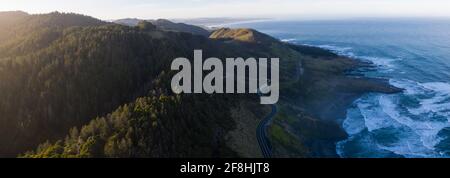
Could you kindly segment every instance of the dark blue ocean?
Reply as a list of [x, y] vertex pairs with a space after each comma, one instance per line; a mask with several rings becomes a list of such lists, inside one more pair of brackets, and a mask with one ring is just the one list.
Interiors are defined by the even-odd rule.
[[342, 126], [351, 137], [338, 143], [335, 151], [342, 157], [450, 157], [450, 19], [360, 19], [358, 20], [309, 21], [267, 21], [236, 24], [226, 26], [253, 28], [276, 37], [284, 41], [299, 44], [311, 45], [328, 49], [343, 55], [372, 62], [378, 66], [377, 70], [363, 73], [367, 76], [388, 79], [392, 85], [406, 89], [403, 93], [391, 95], [370, 93], [355, 101], [352, 107], [348, 109], [348, 113]]

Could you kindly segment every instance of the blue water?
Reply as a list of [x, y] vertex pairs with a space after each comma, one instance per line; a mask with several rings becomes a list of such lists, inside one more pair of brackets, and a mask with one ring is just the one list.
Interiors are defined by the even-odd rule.
[[337, 143], [336, 151], [342, 157], [450, 157], [450, 19], [376, 19], [364, 20], [321, 21], [272, 21], [237, 24], [232, 26], [254, 28], [288, 42], [316, 46], [332, 50], [340, 54], [372, 62], [378, 66], [377, 70], [363, 73], [367, 76], [388, 79], [392, 85], [406, 89], [403, 93], [391, 95], [370, 93], [358, 99], [349, 110], [342, 127], [350, 135], [348, 139]]

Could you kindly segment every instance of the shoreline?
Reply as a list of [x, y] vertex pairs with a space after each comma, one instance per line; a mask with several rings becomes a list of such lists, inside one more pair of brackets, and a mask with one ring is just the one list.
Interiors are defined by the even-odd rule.
[[[353, 105], [353, 103], [364, 95], [370, 93], [378, 93], [391, 94], [401, 92], [404, 90], [389, 84], [388, 79], [372, 78], [361, 75], [366, 69], [376, 69], [376, 66], [370, 62], [342, 55], [330, 50], [318, 47], [294, 44], [299, 52], [303, 52], [306, 57], [303, 61], [304, 65], [304, 75], [302, 75], [302, 85], [299, 85], [297, 95], [287, 97], [294, 97], [286, 100], [287, 105], [294, 105], [305, 110], [291, 113], [288, 117], [296, 117], [300, 113], [306, 116], [301, 116], [297, 122], [293, 123], [281, 122], [288, 132], [306, 141], [302, 141], [311, 152], [306, 157], [339, 157], [337, 149], [337, 143], [348, 139], [349, 135], [343, 127], [343, 123], [347, 116], [348, 109]], [[313, 126], [307, 120], [316, 120], [322, 126]], [[318, 132], [313, 136], [304, 135], [310, 132]], [[295, 108], [291, 106], [282, 106], [286, 108]]]
[[[330, 104], [340, 100], [341, 104], [337, 104], [335, 108], [331, 109], [329, 117], [337, 122], [340, 129], [347, 134], [345, 139], [340, 140], [336, 140], [334, 143], [335, 147], [334, 148], [335, 152], [338, 157], [343, 157], [339, 152], [338, 143], [347, 140], [350, 136], [342, 125], [347, 118], [349, 108], [351, 108], [355, 101], [367, 94], [373, 93], [388, 94], [393, 94], [398, 93], [403, 91], [405, 89], [398, 88], [394, 86], [389, 83], [389, 79], [379, 78], [373, 78], [365, 76], [363, 72], [367, 69], [378, 70], [374, 63], [348, 56], [344, 56], [333, 51], [324, 48], [316, 47], [325, 50], [327, 50], [341, 57], [347, 58], [357, 63], [357, 65], [343, 74], [343, 77], [350, 79], [357, 79], [354, 81], [349, 83], [351, 87], [346, 88], [347, 90], [340, 92], [337, 98], [330, 98], [329, 100]], [[352, 86], [355, 82], [371, 83], [372, 86], [368, 87], [364, 87]], [[354, 92], [349, 92], [350, 91], [356, 91]]]

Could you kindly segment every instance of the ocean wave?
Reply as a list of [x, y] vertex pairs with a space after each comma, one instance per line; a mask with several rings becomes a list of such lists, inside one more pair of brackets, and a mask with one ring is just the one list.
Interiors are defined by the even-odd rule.
[[[409, 150], [414, 153], [423, 152], [422, 146], [426, 147], [427, 149], [434, 150], [434, 146], [438, 144], [442, 140], [437, 134], [444, 128], [449, 126], [448, 122], [444, 122], [435, 120], [418, 120], [408, 116], [408, 114], [405, 114], [399, 106], [400, 104], [394, 102], [392, 98], [395, 97], [382, 96], [379, 101], [382, 108], [383, 112], [390, 116], [388, 117], [397, 123], [401, 124], [401, 126], [405, 126], [409, 129], [411, 129], [411, 133], [404, 137], [400, 139], [401, 143], [407, 144]], [[412, 137], [414, 139], [409, 139], [411, 135], [415, 135], [421, 139], [419, 139]], [[411, 143], [416, 143], [415, 147], [410, 147]], [[419, 151], [414, 151], [415, 149], [419, 149]], [[402, 146], [399, 146], [403, 148], [405, 145]], [[397, 150], [391, 150], [394, 151], [399, 151]], [[420, 142], [416, 141], [420, 140]]]
[[350, 51], [354, 48], [348, 47], [344, 47], [332, 45], [327, 44], [321, 45], [316, 45], [305, 43], [301, 44], [307, 46], [322, 48], [323, 49], [329, 50], [338, 54], [339, 55], [351, 57], [355, 56], [353, 52]]
[[343, 127], [350, 136], [346, 141], [338, 144], [337, 151], [340, 155], [345, 155], [345, 144], [350, 141], [359, 143], [360, 147], [372, 150], [360, 150], [364, 152], [381, 152], [378, 150], [385, 150], [406, 157], [438, 157], [441, 155], [433, 148], [442, 140], [437, 134], [442, 130], [450, 125], [446, 122], [434, 121], [430, 120], [426, 121], [420, 120], [416, 120], [406, 115], [398, 102], [398, 97], [394, 95], [370, 94], [354, 102], [357, 107], [350, 109], [347, 118], [344, 122]]
[[[376, 145], [377, 149], [383, 149], [407, 157], [440, 157], [445, 156], [436, 151], [435, 147], [444, 139], [438, 135], [442, 130], [450, 126], [449, 115], [450, 106], [447, 101], [450, 100], [450, 84], [441, 82], [420, 83], [409, 80], [397, 80], [391, 79], [390, 82], [394, 86], [403, 88], [407, 91], [401, 94], [394, 95], [374, 94], [370, 94], [355, 101], [356, 108], [351, 108], [343, 125], [346, 132], [352, 135], [359, 134], [364, 130], [361, 126], [361, 122], [357, 119], [364, 120], [364, 125], [368, 132], [376, 137], [382, 137], [382, 135], [390, 135], [393, 139], [388, 140], [384, 139], [378, 140], [373, 140], [372, 147]], [[337, 148], [338, 152], [344, 152], [342, 145]], [[367, 140], [359, 142], [361, 144], [369, 144]], [[359, 115], [354, 113], [360, 113]]]
[[343, 127], [346, 132], [351, 135], [354, 135], [359, 133], [363, 131], [366, 127], [364, 119], [360, 119], [363, 118], [364, 118], [364, 116], [361, 112], [358, 105], [358, 107], [355, 107], [348, 109], [347, 114], [347, 116], [343, 123]]
[[[336, 148], [337, 154], [342, 157], [356, 157], [360, 156], [367, 157], [376, 157], [385, 154], [392, 156], [389, 152], [406, 157], [446, 157], [438, 152], [435, 147], [443, 140], [438, 134], [444, 129], [450, 127], [450, 84], [443, 82], [434, 82], [422, 83], [411, 80], [403, 79], [397, 79], [393, 76], [389, 81], [391, 85], [405, 89], [403, 93], [390, 95], [370, 93], [364, 96], [354, 102], [354, 107], [348, 109], [347, 116], [342, 125], [345, 130], [349, 135], [348, 139], [337, 143]], [[341, 55], [370, 62], [377, 66], [377, 73], [386, 73], [399, 72], [397, 62], [402, 60], [402, 58], [393, 58], [357, 55], [352, 47], [346, 47], [331, 45], [320, 45], [302, 44], [304, 45], [313, 46], [329, 50]], [[354, 148], [349, 148], [351, 154], [346, 153], [348, 144], [352, 147], [360, 147], [356, 153]], [[359, 146], [354, 146], [356, 142]]]
[[348, 57], [361, 60], [368, 62], [370, 62], [375, 65], [379, 67], [382, 69], [390, 71], [394, 70], [395, 66], [395, 62], [403, 60], [401, 58], [397, 58], [377, 57], [371, 56], [359, 55], [355, 54], [352, 50], [354, 49], [351, 47], [341, 46], [337, 46], [328, 44], [322, 45], [318, 45], [304, 44], [303, 45], [317, 47], [329, 50], [338, 54], [339, 55]]
[[[390, 82], [394, 86], [405, 89], [405, 93], [394, 95], [375, 94], [367, 98], [362, 98], [355, 102], [363, 120], [365, 124], [365, 128], [371, 133], [377, 136], [384, 134], [379, 130], [401, 130], [395, 134], [395, 142], [390, 142], [376, 140], [370, 145], [375, 146], [379, 149], [387, 150], [396, 154], [408, 157], [441, 157], [442, 155], [436, 151], [435, 147], [444, 139], [439, 136], [440, 131], [447, 127], [450, 127], [450, 93], [450, 84], [442, 82], [421, 83], [409, 80], [401, 80], [391, 79]], [[364, 56], [357, 56], [346, 48], [325, 47], [331, 50], [340, 50], [339, 54], [355, 58], [369, 61], [377, 66], [379, 72], [391, 72], [396, 70], [396, 62], [402, 59]], [[343, 125], [347, 133], [351, 135], [358, 134], [364, 130], [361, 126], [361, 122], [356, 119], [355, 111], [349, 110], [349, 114]], [[360, 143], [363, 144], [368, 144], [368, 139]], [[337, 150], [342, 149], [341, 145]], [[411, 100], [411, 103], [406, 102]], [[342, 150], [337, 152], [344, 152]]]
[[288, 38], [286, 39], [280, 39], [280, 41], [288, 43], [293, 43], [299, 40], [295, 39], [296, 38]]
[[425, 117], [436, 117], [440, 116], [445, 117], [447, 122], [450, 122], [450, 84], [443, 82], [435, 82], [421, 83], [409, 80], [389, 80], [392, 85], [406, 89], [405, 95], [417, 99], [418, 103], [418, 107], [412, 107], [408, 108], [409, 112], [415, 115]]

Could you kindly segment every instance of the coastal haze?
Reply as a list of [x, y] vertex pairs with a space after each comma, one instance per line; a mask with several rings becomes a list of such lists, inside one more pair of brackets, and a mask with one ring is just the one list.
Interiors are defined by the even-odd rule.
[[323, 19], [349, 18], [372, 17], [441, 17], [450, 16], [448, 9], [450, 2], [446, 0], [279, 0], [197, 0], [168, 0], [164, 1], [154, 0], [100, 0], [94, 1], [86, 0], [82, 0], [74, 2], [51, 0], [32, 1], [26, 0], [7, 1], [1, 2], [0, 11], [11, 11], [20, 10], [32, 13], [47, 13], [55, 11], [68, 12], [74, 12], [88, 15], [105, 20], [128, 18], [153, 19], [164, 18], [168, 19], [175, 18], [193, 18], [228, 17], [241, 18], [245, 17], [258, 18], [272, 18]]
[[[0, 144], [0, 153], [0, 157], [57, 158], [122, 157], [196, 157], [299, 158], [304, 157], [335, 158], [433, 158], [450, 157], [450, 10], [450, 2], [445, 0], [252, 0], [245, 1], [231, 0], [170, 0], [166, 1], [146, 0], [111, 0], [66, 2], [53, 0], [34, 1], [19, 0], [0, 4]], [[280, 59], [280, 97], [276, 105], [259, 105], [260, 94], [174, 94], [170, 88], [170, 81], [175, 72], [170, 70], [172, 60], [179, 57], [192, 58], [194, 50], [203, 49], [204, 58], [248, 57]]]

